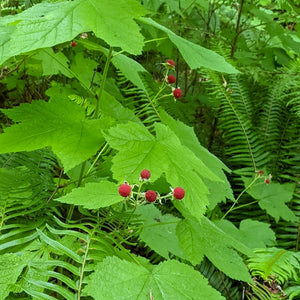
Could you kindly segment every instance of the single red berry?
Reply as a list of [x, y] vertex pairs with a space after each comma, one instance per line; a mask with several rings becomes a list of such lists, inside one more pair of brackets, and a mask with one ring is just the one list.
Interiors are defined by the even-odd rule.
[[145, 169], [141, 171], [140, 175], [142, 179], [149, 179], [151, 175], [150, 171], [146, 169]]
[[151, 203], [154, 202], [155, 202], [156, 198], [157, 200], [157, 195], [153, 190], [149, 190], [145, 193], [145, 197], [147, 201]]
[[270, 183], [270, 180], [269, 179], [265, 179], [265, 183], [268, 184]]
[[261, 169], [259, 172], [260, 175], [263, 175], [264, 173], [263, 169], [262, 171]]
[[120, 184], [119, 191], [118, 189], [120, 195], [123, 197], [126, 197], [130, 195], [131, 191], [131, 187], [127, 184], [126, 183], [121, 185]]
[[174, 67], [175, 67], [175, 62], [172, 60], [170, 59], [166, 61], [166, 63]]
[[176, 77], [173, 75], [169, 75], [167, 78], [168, 83], [171, 84], [172, 84], [176, 82]]
[[177, 88], [176, 87], [173, 91], [173, 94], [175, 98], [180, 98], [182, 96], [182, 92], [181, 89]]
[[176, 187], [173, 191], [173, 195], [175, 199], [179, 200], [183, 199], [185, 195], [185, 191], [184, 189], [180, 187]]
[[71, 44], [72, 47], [76, 47], [77, 46], [77, 42], [76, 41], [72, 41]]

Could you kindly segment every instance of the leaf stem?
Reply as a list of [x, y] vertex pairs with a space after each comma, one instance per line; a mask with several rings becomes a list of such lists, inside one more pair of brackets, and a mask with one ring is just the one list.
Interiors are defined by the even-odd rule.
[[239, 195], [230, 208], [223, 216], [221, 219], [221, 220], [225, 219], [226, 216], [233, 210], [235, 205], [236, 205], [243, 194], [254, 184], [259, 177], [260, 176], [255, 176], [255, 177], [252, 181]]
[[96, 96], [96, 100], [97, 100], [94, 114], [94, 118], [96, 119], [98, 118], [99, 110], [99, 104], [101, 100], [104, 89], [106, 79], [108, 71], [112, 56], [112, 47], [110, 47], [109, 50], [106, 61], [103, 73], [100, 87], [99, 92]]

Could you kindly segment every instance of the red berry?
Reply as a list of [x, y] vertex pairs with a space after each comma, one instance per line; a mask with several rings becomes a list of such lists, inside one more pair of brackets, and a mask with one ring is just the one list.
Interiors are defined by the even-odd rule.
[[77, 46], [77, 42], [76, 41], [72, 41], [71, 44], [72, 47], [76, 47]]
[[166, 63], [174, 67], [175, 67], [175, 62], [172, 60], [170, 59], [166, 61]]
[[181, 89], [177, 88], [176, 87], [173, 91], [173, 94], [175, 98], [180, 98], [182, 96], [182, 92]]
[[123, 197], [126, 197], [130, 195], [131, 191], [131, 187], [127, 184], [126, 183], [121, 185], [120, 184], [119, 191], [118, 189], [120, 195]]
[[262, 171], [261, 169], [259, 172], [260, 175], [263, 175], [264, 173], [263, 169]]
[[175, 199], [180, 200], [184, 198], [185, 194], [185, 193], [184, 189], [180, 187], [176, 187], [173, 191], [173, 195]]
[[265, 183], [268, 184], [270, 183], [270, 180], [269, 179], [265, 179]]
[[141, 171], [140, 175], [142, 179], [149, 179], [151, 175], [150, 171], [146, 169], [145, 169]]
[[157, 199], [157, 195], [153, 190], [149, 190], [145, 193], [145, 197], [147, 201], [151, 203], [153, 202]]
[[172, 84], [176, 82], [176, 77], [173, 75], [169, 75], [167, 78], [168, 83], [171, 84]]

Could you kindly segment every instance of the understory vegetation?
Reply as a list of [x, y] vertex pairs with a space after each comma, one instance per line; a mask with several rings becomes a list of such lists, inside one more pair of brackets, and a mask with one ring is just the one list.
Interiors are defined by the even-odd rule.
[[69, 1], [1, 0], [0, 15], [0, 300], [25, 299], [63, 300], [168, 299], [238, 300], [243, 299], [300, 299], [300, 58], [300, 0], [282, 0], [229, 1], [223, 0], [80, 0]]

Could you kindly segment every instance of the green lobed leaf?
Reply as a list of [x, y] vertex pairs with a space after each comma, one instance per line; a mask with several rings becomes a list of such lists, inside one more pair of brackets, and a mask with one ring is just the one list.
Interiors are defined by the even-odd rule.
[[157, 179], [164, 173], [168, 182], [174, 187], [180, 186], [184, 188], [187, 194], [181, 204], [199, 219], [204, 212], [208, 203], [207, 197], [208, 191], [202, 179], [204, 177], [217, 181], [220, 180], [191, 150], [181, 144], [177, 136], [165, 125], [158, 123], [155, 124], [156, 134], [155, 138], [144, 126], [130, 122], [126, 124], [121, 124], [109, 129], [107, 134], [105, 135], [106, 139], [111, 146], [119, 151], [113, 159], [113, 164], [112, 169], [114, 178], [120, 181], [126, 180], [130, 183], [134, 183], [139, 177], [141, 170], [148, 169], [152, 172], [151, 178], [153, 181]]
[[217, 227], [210, 221], [206, 218], [204, 216], [200, 222], [195, 219], [186, 219], [180, 222], [177, 227], [177, 233], [179, 240], [181, 249], [182, 249], [187, 259], [194, 265], [199, 264], [202, 260], [204, 255], [221, 271], [231, 278], [248, 282], [252, 281], [251, 277], [242, 259], [233, 248], [248, 255], [253, 254], [247, 247], [230, 236]]
[[274, 245], [276, 240], [275, 234], [270, 227], [270, 224], [265, 223], [250, 219], [246, 219], [241, 221], [239, 229], [234, 226], [230, 221], [226, 220], [218, 220], [214, 222], [217, 226], [225, 232], [233, 237], [237, 240], [243, 243], [252, 249], [255, 248], [263, 248], [268, 245]]
[[182, 144], [188, 148], [200, 159], [204, 162], [207, 167], [219, 177], [222, 181], [220, 182], [212, 181], [206, 178], [203, 179], [209, 191], [208, 197], [209, 201], [209, 208], [213, 208], [216, 204], [222, 201], [226, 202], [226, 198], [234, 200], [232, 190], [229, 182], [224, 172], [225, 171], [230, 172], [230, 169], [220, 160], [201, 145], [192, 127], [190, 127], [178, 120], [175, 120], [164, 111], [160, 111], [160, 115], [163, 123], [167, 125], [177, 136]]
[[97, 151], [104, 141], [100, 130], [108, 124], [107, 120], [86, 120], [84, 108], [67, 99], [59, 96], [47, 102], [43, 101], [34, 101], [30, 104], [23, 104], [12, 109], [0, 110], [14, 121], [19, 123], [5, 129], [5, 133], [0, 135], [0, 142], [1, 146], [0, 153], [16, 152], [21, 151], [30, 151], [42, 148], [47, 146], [51, 146], [53, 151], [61, 160], [66, 172], [86, 160]]
[[55, 200], [59, 202], [76, 205], [81, 205], [88, 209], [97, 209], [102, 207], [106, 207], [119, 202], [124, 199], [118, 194], [118, 185], [112, 182], [108, 181], [102, 181], [98, 183], [87, 183], [84, 187], [80, 187], [72, 190], [72, 192], [66, 195]]
[[141, 214], [141, 219], [144, 221], [140, 235], [140, 239], [148, 245], [152, 249], [160, 255], [169, 260], [169, 252], [175, 255], [183, 258], [184, 256], [182, 251], [180, 248], [178, 239], [176, 233], [176, 227], [180, 219], [169, 214], [162, 215], [159, 209], [152, 205], [148, 205], [144, 206], [140, 206], [136, 211], [137, 214]]
[[21, 13], [13, 16], [2, 17], [0, 21], [0, 65], [10, 57], [31, 51], [36, 49], [50, 47], [71, 40], [79, 34], [83, 32], [93, 31], [97, 37], [101, 38], [112, 47], [119, 47], [128, 52], [134, 54], [141, 54], [143, 45], [143, 37], [140, 33], [140, 28], [133, 19], [145, 15], [146, 9], [136, 1], [132, 0], [76, 0], [74, 1], [65, 1], [50, 3], [45, 3], [37, 4]]
[[198, 272], [188, 265], [173, 260], [163, 262], [156, 266], [154, 266], [152, 271], [140, 265], [122, 260], [114, 256], [115, 257], [108, 257], [102, 262], [96, 265], [95, 271], [88, 279], [88, 283], [84, 290], [87, 295], [91, 296], [96, 300], [126, 299], [135, 300], [149, 299], [162, 300], [169, 299], [176, 300], [195, 299], [218, 300], [224, 299], [220, 294], [209, 285], [207, 280]]
[[138, 20], [165, 32], [175, 47], [177, 47], [182, 56], [187, 63], [191, 69], [196, 69], [202, 67], [214, 70], [220, 72], [232, 74], [238, 73], [240, 72], [230, 64], [226, 62], [224, 58], [215, 52], [211, 50], [205, 48], [191, 42], [177, 35], [169, 29], [159, 24], [153, 20], [149, 18], [140, 17]]
[[[292, 199], [295, 188], [295, 184], [291, 183], [287, 183], [283, 184], [272, 182], [269, 184], [265, 184], [264, 180], [259, 180], [247, 190], [247, 193], [251, 195], [255, 199], [259, 200], [258, 204], [261, 208], [266, 210], [268, 214], [272, 216], [278, 222], [279, 218], [289, 221], [298, 221], [298, 219], [293, 212], [288, 207], [285, 203], [290, 201]], [[249, 178], [245, 178], [244, 176], [243, 180], [246, 186], [250, 185], [251, 179]]]

